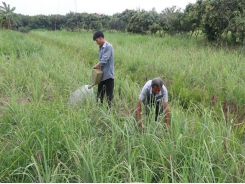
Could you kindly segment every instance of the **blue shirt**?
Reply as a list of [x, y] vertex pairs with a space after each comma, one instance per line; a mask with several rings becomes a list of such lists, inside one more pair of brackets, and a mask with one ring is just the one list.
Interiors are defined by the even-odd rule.
[[114, 79], [114, 53], [113, 46], [108, 42], [106, 40], [102, 47], [101, 45], [99, 48], [99, 58], [100, 68], [103, 72], [103, 75], [101, 81], [102, 81], [106, 80], [110, 78]]

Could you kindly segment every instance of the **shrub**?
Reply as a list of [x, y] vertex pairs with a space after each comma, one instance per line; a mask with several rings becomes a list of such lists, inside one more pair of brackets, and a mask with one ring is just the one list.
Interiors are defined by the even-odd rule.
[[30, 28], [28, 27], [20, 27], [18, 30], [23, 33], [28, 33], [30, 30]]

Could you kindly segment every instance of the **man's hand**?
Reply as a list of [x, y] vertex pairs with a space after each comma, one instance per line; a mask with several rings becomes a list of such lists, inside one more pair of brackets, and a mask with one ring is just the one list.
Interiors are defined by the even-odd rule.
[[100, 63], [98, 63], [92, 67], [94, 68], [92, 69], [99, 69], [100, 67]]
[[140, 121], [139, 126], [139, 130], [143, 132], [144, 128], [144, 125], [143, 121]]
[[139, 126], [139, 128], [144, 128], [144, 126], [143, 121], [140, 121]]

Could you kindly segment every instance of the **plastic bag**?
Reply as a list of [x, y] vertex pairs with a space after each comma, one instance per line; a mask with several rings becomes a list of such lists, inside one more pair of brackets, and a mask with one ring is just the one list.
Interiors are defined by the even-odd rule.
[[89, 85], [85, 85], [83, 86], [82, 86], [76, 90], [75, 91], [71, 96], [70, 99], [70, 103], [73, 104], [81, 104], [88, 100], [92, 99], [94, 92], [93, 93], [93, 88], [89, 88], [91, 89], [87, 88], [89, 87]]

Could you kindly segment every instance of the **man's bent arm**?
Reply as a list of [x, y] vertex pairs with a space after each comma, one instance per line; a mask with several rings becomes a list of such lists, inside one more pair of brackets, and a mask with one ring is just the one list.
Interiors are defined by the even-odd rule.
[[170, 119], [169, 121], [170, 113], [168, 102], [164, 102], [164, 106], [165, 118], [165, 122], [169, 128], [170, 126], [170, 121], [169, 123]]
[[137, 103], [137, 121], [140, 121], [141, 117], [141, 103], [140, 99]]

